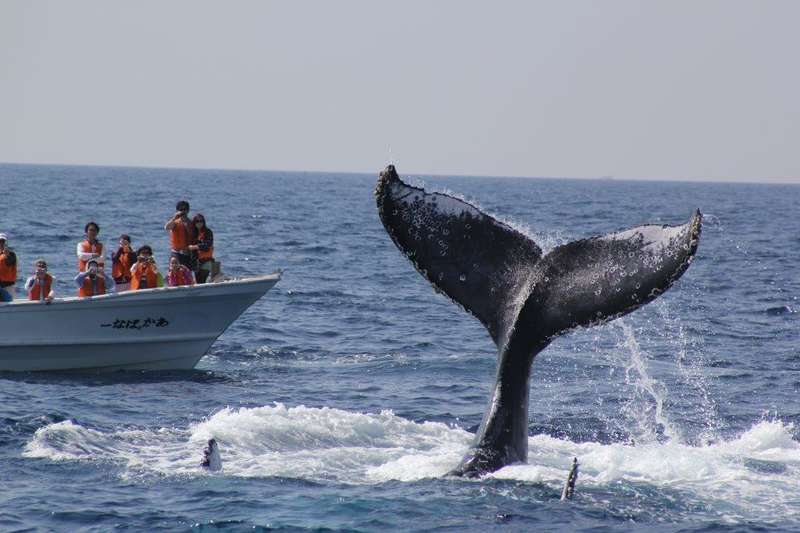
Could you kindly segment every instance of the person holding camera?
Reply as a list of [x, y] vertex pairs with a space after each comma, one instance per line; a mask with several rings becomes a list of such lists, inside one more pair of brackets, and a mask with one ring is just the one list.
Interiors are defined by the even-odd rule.
[[170, 257], [169, 264], [169, 269], [167, 275], [167, 285], [171, 287], [189, 285], [194, 285], [195, 283], [194, 276], [191, 270], [184, 265], [180, 264], [176, 257]]
[[85, 232], [86, 238], [77, 244], [78, 272], [84, 272], [88, 261], [94, 259], [100, 264], [104, 264], [103, 244], [97, 239], [100, 229], [97, 223], [90, 221], [85, 226]]
[[171, 257], [176, 257], [181, 264], [192, 269], [192, 256], [190, 246], [194, 240], [195, 236], [194, 226], [188, 216], [190, 206], [187, 201], [183, 200], [176, 203], [176, 212], [169, 221], [165, 224], [165, 229], [170, 235]]
[[78, 274], [74, 280], [78, 288], [78, 296], [82, 297], [97, 296], [112, 292], [115, 287], [115, 283], [112, 277], [105, 273], [102, 267], [96, 259], [90, 259], [87, 263], [86, 270]]
[[14, 297], [14, 289], [17, 279], [17, 258], [14, 252], [6, 247], [7, 237], [6, 233], [0, 233], [0, 303], [13, 301]]
[[25, 289], [28, 294], [28, 299], [32, 301], [37, 301], [48, 304], [54, 299], [54, 290], [55, 278], [47, 272], [47, 264], [45, 260], [40, 258], [34, 262], [34, 274], [25, 282]]
[[149, 245], [144, 245], [137, 250], [137, 262], [130, 268], [131, 275], [130, 290], [137, 290], [151, 288], [159, 287], [159, 273], [153, 256], [152, 249]]
[[131, 246], [130, 237], [126, 234], [121, 234], [119, 241], [119, 247], [116, 251], [112, 253], [112, 276], [116, 285], [116, 292], [123, 292], [129, 290], [131, 279], [131, 267], [137, 262], [137, 256]]

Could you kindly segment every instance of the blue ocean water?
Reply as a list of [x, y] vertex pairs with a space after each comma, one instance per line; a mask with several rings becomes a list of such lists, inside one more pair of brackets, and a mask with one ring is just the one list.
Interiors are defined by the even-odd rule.
[[[87, 374], [0, 374], [0, 530], [328, 530], [583, 530], [734, 531], [764, 528], [800, 529], [800, 313], [800, 230], [798, 186], [695, 183], [403, 176], [430, 189], [453, 191], [526, 232], [546, 250], [564, 242], [649, 222], [682, 224], [698, 206], [706, 217], [697, 258], [682, 279], [663, 297], [618, 321], [564, 335], [537, 357], [532, 372], [529, 464], [511, 466], [478, 481], [443, 477], [465, 452], [482, 416], [494, 376], [494, 346], [479, 322], [433, 291], [389, 239], [379, 221], [373, 197], [375, 175], [0, 165], [1, 228], [20, 257], [22, 277], [38, 255], [47, 258], [61, 293], [72, 293], [76, 244], [87, 221], [96, 220], [107, 243], [128, 232], [136, 245], [151, 243], [162, 266], [168, 256], [164, 225], [178, 199], [186, 197], [216, 233], [216, 253], [228, 275], [245, 276], [285, 269], [283, 281], [237, 320], [192, 372]], [[221, 443], [223, 472], [207, 473], [198, 468], [203, 444], [211, 435]], [[558, 499], [573, 456], [582, 463], [576, 496], [569, 504]]]

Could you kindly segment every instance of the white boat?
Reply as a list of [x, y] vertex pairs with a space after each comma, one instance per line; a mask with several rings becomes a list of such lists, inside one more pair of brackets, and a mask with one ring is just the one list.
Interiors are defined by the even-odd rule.
[[48, 304], [20, 300], [0, 305], [0, 371], [44, 371], [90, 369], [112, 370], [121, 369], [192, 369], [230, 324], [280, 280], [281, 272], [268, 275], [192, 286], [154, 288], [85, 298], [58, 298]]

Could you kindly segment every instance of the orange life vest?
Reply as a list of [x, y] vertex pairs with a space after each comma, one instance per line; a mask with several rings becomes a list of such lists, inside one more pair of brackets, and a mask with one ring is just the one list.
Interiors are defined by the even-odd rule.
[[157, 274], [150, 264], [143, 264], [137, 263], [132, 273], [131, 282], [131, 290], [136, 290], [148, 288], [153, 288], [157, 287], [158, 280], [157, 279]]
[[7, 250], [2, 251], [4, 252], [0, 252], [0, 282], [5, 283], [16, 283], [17, 279], [17, 268], [16, 263], [12, 266], [8, 266], [6, 263], [7, 256], [8, 258]]
[[96, 278], [97, 284], [97, 289], [94, 293], [92, 279], [88, 275], [84, 278], [83, 285], [79, 289], [78, 296], [83, 297], [102, 295], [106, 293], [105, 286], [105, 282], [103, 276], [98, 275]]
[[185, 252], [192, 240], [193, 233], [189, 222], [177, 221], [170, 231], [170, 241], [172, 250], [180, 252]]
[[130, 281], [131, 277], [130, 269], [132, 265], [128, 251], [122, 251], [117, 257], [116, 261], [113, 262], [112, 269], [112, 277], [116, 280], [123, 280], [122, 283], [126, 283]]
[[[198, 262], [202, 263], [211, 260], [213, 257], [213, 246], [206, 250], [197, 249]], [[205, 236], [205, 230], [203, 230], [198, 236], [197, 240], [200, 241], [204, 240]]]
[[[103, 249], [103, 244], [97, 240], [93, 245], [89, 243], [88, 239], [80, 242], [80, 248], [82, 253], [89, 253], [98, 254], [102, 259]], [[78, 272], [84, 272], [88, 261], [80, 259], [78, 261]]]
[[38, 301], [44, 299], [51, 293], [53, 277], [49, 274], [45, 274], [45, 278], [44, 285], [40, 284], [38, 278], [30, 290], [28, 295], [30, 300], [34, 301]]

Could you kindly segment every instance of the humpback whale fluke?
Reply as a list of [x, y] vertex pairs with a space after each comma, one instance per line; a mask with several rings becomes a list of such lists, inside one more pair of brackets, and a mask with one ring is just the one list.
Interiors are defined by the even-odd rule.
[[490, 401], [470, 451], [452, 474], [475, 476], [527, 459], [529, 378], [533, 358], [557, 336], [575, 327], [599, 324], [626, 314], [651, 301], [670, 287], [687, 269], [697, 249], [702, 217], [696, 210], [689, 222], [680, 226], [645, 225], [607, 235], [580, 240], [557, 247], [545, 255], [533, 240], [468, 203], [441, 193], [431, 193], [403, 182], [391, 164], [380, 174], [375, 192], [380, 219], [392, 240], [436, 290], [444, 293], [483, 323], [498, 348], [497, 376]]

